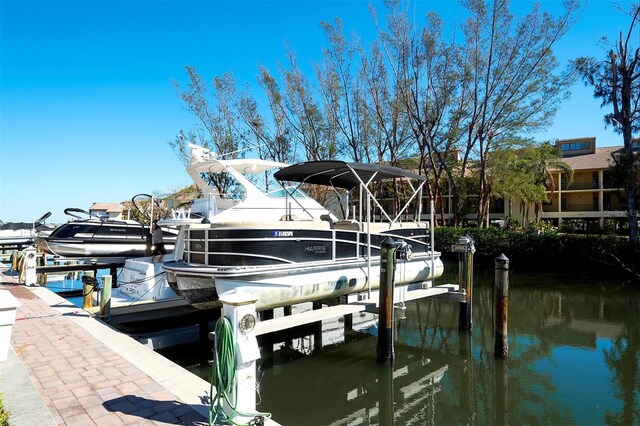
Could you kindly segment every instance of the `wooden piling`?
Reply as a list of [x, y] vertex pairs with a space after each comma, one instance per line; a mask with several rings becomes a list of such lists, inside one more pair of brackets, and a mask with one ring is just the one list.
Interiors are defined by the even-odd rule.
[[508, 358], [508, 298], [509, 276], [509, 260], [503, 253], [495, 259], [495, 274], [494, 283], [496, 291], [494, 323], [495, 334], [494, 343], [494, 347], [495, 357]]
[[118, 279], [117, 281], [118, 273], [118, 265], [114, 264], [111, 264], [110, 267], [110, 274], [112, 278], [112, 288], [117, 288], [118, 286]]
[[100, 305], [100, 318], [108, 321], [110, 318], [111, 300], [112, 282], [112, 278], [109, 274], [102, 277], [102, 285]]
[[381, 243], [380, 276], [379, 303], [377, 358], [378, 362], [391, 363], [394, 358], [393, 331], [393, 312], [394, 308], [393, 299], [393, 289], [395, 270], [394, 258], [396, 247], [394, 240], [387, 236]]
[[[47, 275], [46, 273], [44, 274], [40, 274], [36, 276], [37, 284], [42, 285], [46, 285], [47, 283]], [[36, 265], [39, 266], [46, 266], [46, 258], [44, 254], [41, 254], [43, 255], [37, 257], [36, 261]]]
[[[93, 308], [93, 290], [94, 288], [92, 280], [83, 280], [83, 297], [82, 308], [84, 309]], [[86, 271], [84, 276], [95, 278], [94, 271]]]
[[473, 240], [469, 237], [461, 237], [457, 244], [452, 247], [453, 251], [460, 254], [459, 269], [459, 286], [465, 290], [465, 301], [459, 303], [459, 322], [458, 329], [461, 331], [472, 331], [472, 299], [473, 277], [473, 255], [475, 251]]

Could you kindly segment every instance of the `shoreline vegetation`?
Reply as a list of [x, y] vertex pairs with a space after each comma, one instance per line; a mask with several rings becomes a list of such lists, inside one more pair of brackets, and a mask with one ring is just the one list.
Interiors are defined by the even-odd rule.
[[511, 271], [530, 272], [571, 272], [603, 274], [640, 281], [639, 261], [640, 253], [628, 237], [611, 235], [589, 235], [552, 232], [537, 232], [492, 228], [439, 227], [435, 229], [435, 248], [442, 253], [442, 258], [451, 261], [458, 259], [458, 255], [451, 252], [451, 246], [457, 242], [460, 237], [467, 236], [473, 239], [476, 250], [473, 260], [479, 268], [493, 268], [495, 258], [502, 253], [509, 258]]

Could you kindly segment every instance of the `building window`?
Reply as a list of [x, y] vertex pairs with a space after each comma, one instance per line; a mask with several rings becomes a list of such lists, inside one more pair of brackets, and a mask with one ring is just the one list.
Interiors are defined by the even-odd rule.
[[599, 188], [599, 173], [597, 172], [593, 172], [592, 177], [592, 188], [595, 189]]
[[588, 142], [565, 143], [561, 144], [560, 148], [563, 152], [572, 151], [586, 150], [590, 149], [590, 142], [586, 141]]

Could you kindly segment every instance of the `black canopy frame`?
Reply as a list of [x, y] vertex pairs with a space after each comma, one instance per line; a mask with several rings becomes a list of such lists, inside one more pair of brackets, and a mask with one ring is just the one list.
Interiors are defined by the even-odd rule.
[[[366, 192], [368, 199], [374, 202], [390, 223], [395, 223], [417, 196], [421, 199], [422, 188], [426, 182], [426, 177], [422, 176], [401, 168], [377, 164], [360, 163], [333, 160], [329, 161], [312, 161], [299, 163], [282, 169], [275, 173], [274, 177], [279, 181], [300, 182], [294, 193], [302, 184], [306, 183], [331, 186], [337, 194], [336, 187], [350, 191], [358, 185]], [[369, 187], [370, 183], [395, 178], [405, 179], [413, 191], [412, 195], [393, 220], [374, 196]], [[418, 221], [420, 221], [421, 213], [421, 203], [419, 203], [418, 214]], [[411, 179], [419, 181], [417, 188], [411, 183]]]

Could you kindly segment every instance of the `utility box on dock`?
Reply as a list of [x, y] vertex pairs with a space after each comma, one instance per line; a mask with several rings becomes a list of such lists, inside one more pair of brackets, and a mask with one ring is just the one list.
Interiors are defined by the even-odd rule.
[[0, 362], [3, 362], [7, 360], [12, 330], [12, 327], [15, 321], [17, 308], [22, 304], [7, 290], [0, 290]]
[[234, 420], [246, 423], [254, 417], [246, 417], [248, 413], [256, 413], [256, 360], [260, 358], [260, 353], [257, 341], [255, 326], [257, 322], [256, 303], [256, 297], [240, 290], [233, 290], [220, 295], [219, 299], [223, 304], [222, 315], [228, 319], [231, 324], [235, 341], [236, 367], [236, 386], [231, 393], [230, 400], [224, 408], [227, 413], [237, 413]]
[[37, 277], [36, 273], [37, 261], [37, 252], [35, 246], [28, 246], [24, 251], [25, 261], [24, 266], [25, 270], [24, 279], [24, 284], [28, 286], [33, 286], [37, 285]]

